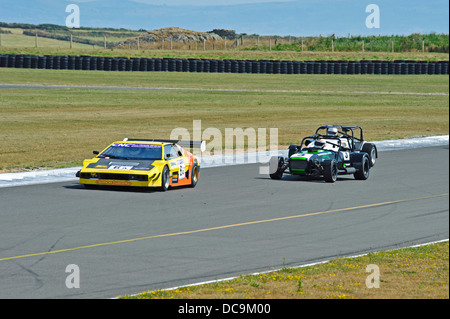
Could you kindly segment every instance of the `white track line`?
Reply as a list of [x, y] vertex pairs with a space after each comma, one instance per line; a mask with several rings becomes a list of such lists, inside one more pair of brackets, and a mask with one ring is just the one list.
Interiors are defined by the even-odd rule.
[[368, 95], [366, 94], [377, 95], [401, 95], [446, 96], [450, 95], [447, 93], [442, 93], [410, 92], [391, 92], [359, 91], [328, 91], [326, 90], [322, 91], [300, 90], [275, 90], [253, 89], [229, 89], [197, 88], [180, 88], [158, 87], [137, 87], [115, 86], [91, 86], [69, 85], [50, 85], [28, 84], [0, 84], [0, 88], [7, 89], [95, 89], [118, 90], [150, 90], [173, 91], [193, 91], [216, 92], [237, 92], [260, 93], [289, 93], [312, 94], [361, 94]]

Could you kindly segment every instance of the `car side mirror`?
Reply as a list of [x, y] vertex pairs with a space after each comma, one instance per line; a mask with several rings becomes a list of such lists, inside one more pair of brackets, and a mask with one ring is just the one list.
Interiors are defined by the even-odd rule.
[[94, 155], [98, 155], [99, 153], [99, 151], [95, 151], [94, 149], [93, 153]]

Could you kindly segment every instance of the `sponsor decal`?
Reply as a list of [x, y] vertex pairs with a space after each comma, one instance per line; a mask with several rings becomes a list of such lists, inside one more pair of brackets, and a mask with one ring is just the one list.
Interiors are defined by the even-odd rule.
[[173, 169], [176, 167], [177, 167], [177, 163], [173, 161], [171, 162], [169, 162], [170, 168]]
[[134, 148], [162, 148], [162, 145], [143, 144], [138, 144], [124, 143], [115, 143], [111, 145], [117, 147]]
[[124, 186], [131, 186], [132, 184], [132, 182], [130, 181], [116, 181], [100, 180], [96, 180], [96, 182], [95, 183], [99, 185], [107, 185]]

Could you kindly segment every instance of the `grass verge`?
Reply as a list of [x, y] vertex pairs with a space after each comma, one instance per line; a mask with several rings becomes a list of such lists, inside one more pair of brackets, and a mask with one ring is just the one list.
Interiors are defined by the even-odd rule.
[[[234, 279], [226, 281], [220, 281], [208, 284], [182, 287], [170, 290], [159, 290], [149, 291], [133, 296], [120, 296], [124, 299], [209, 299], [290, 299], [449, 299], [449, 243], [445, 242], [417, 247], [373, 253], [364, 256], [353, 258], [338, 258], [323, 264], [298, 268], [284, 268], [278, 271], [264, 273], [252, 275], [242, 275]], [[376, 265], [379, 270], [379, 287], [367, 288], [366, 279], [371, 283], [375, 283], [368, 276], [374, 273], [366, 270], [368, 265]]]
[[174, 58], [219, 59], [281, 60], [304, 61], [329, 60], [386, 60], [384, 61], [399, 60], [449, 61], [449, 53], [423, 52], [317, 52], [307, 51], [303, 52], [287, 51], [249, 50], [174, 50], [161, 49], [155, 50], [119, 49], [97, 49], [87, 48], [87, 45], [77, 44], [73, 49], [65, 48], [61, 45], [59, 47], [51, 42], [59, 40], [45, 39], [49, 42], [48, 47], [34, 48], [30, 43], [29, 47], [16, 46], [4, 47], [0, 47], [0, 54], [51, 55], [63, 55], [74, 56], [83, 55], [107, 57], [169, 58]]
[[[42, 168], [55, 168], [81, 165], [82, 160], [92, 156], [92, 150], [99, 150], [115, 140], [121, 140], [125, 137], [144, 138], [169, 138], [171, 131], [179, 126], [192, 132], [193, 120], [201, 120], [203, 130], [210, 127], [218, 128], [224, 134], [226, 128], [268, 128], [278, 128], [278, 141], [281, 148], [297, 143], [304, 136], [312, 134], [319, 125], [327, 124], [362, 125], [367, 140], [378, 140], [418, 136], [448, 134], [449, 124], [448, 76], [442, 75], [427, 76], [313, 75], [207, 74], [167, 72], [121, 72], [0, 69], [0, 83], [97, 86], [120, 86], [156, 88], [183, 88], [212, 89], [204, 91], [174, 90], [127, 90], [78, 88], [46, 89], [0, 89], [0, 171], [8, 172]], [[388, 94], [392, 92], [406, 94]]]

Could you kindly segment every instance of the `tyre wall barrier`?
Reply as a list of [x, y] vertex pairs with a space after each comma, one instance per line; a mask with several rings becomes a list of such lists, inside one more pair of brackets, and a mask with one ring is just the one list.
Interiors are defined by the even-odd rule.
[[285, 61], [263, 60], [243, 60], [229, 59], [225, 60], [205, 59], [150, 58], [103, 57], [81, 56], [44, 56], [7, 54], [0, 56], [0, 68], [46, 69], [65, 70], [114, 71], [143, 72], [153, 71], [166, 72], [192, 72], [215, 73], [242, 73], [265, 74], [335, 74], [404, 75], [419, 75], [423, 74], [432, 75], [449, 75], [449, 61], [423, 61], [405, 60], [383, 61], [372, 60], [356, 61], [344, 61], [340, 60], [330, 61]]

